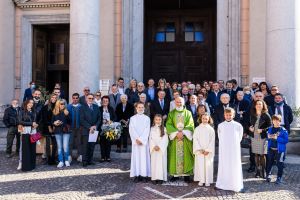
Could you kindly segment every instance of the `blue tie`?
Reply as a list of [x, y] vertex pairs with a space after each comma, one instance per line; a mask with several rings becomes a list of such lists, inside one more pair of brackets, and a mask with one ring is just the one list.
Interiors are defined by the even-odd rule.
[[161, 106], [162, 111], [163, 110], [164, 104], [163, 105], [163, 100], [161, 100], [160, 104]]

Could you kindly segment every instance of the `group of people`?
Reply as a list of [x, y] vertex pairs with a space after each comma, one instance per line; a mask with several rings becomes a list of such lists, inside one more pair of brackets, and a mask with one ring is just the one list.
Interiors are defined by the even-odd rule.
[[[255, 177], [265, 178], [269, 182], [272, 167], [275, 162], [278, 168], [276, 183], [280, 183], [282, 176], [290, 127], [293, 117], [291, 109], [288, 105], [286, 99], [274, 84], [270, 91], [266, 82], [256, 83], [243, 88], [239, 87], [236, 80], [222, 81], [205, 81], [200, 84], [194, 84], [189, 81], [180, 83], [167, 83], [165, 79], [160, 79], [156, 87], [154, 79], [149, 79], [146, 88], [144, 83], [131, 79], [128, 89], [124, 87], [124, 78], [119, 78], [116, 83], [111, 86], [109, 94], [102, 96], [100, 90], [92, 94], [89, 87], [84, 87], [82, 97], [77, 93], [72, 94], [70, 105], [64, 99], [64, 93], [59, 84], [56, 84], [53, 91], [45, 102], [41, 101], [41, 92], [32, 81], [25, 92], [22, 107], [18, 107], [18, 100], [14, 99], [10, 107], [6, 109], [3, 121], [8, 128], [6, 157], [12, 157], [12, 145], [15, 136], [17, 140], [16, 150], [19, 155], [19, 170], [27, 171], [35, 168], [36, 152], [36, 142], [32, 142], [31, 136], [39, 131], [45, 139], [45, 147], [43, 157], [48, 164], [57, 164], [57, 167], [70, 166], [73, 157], [84, 166], [93, 165], [93, 154], [95, 145], [99, 143], [101, 148], [101, 155], [100, 162], [110, 162], [111, 142], [100, 133], [98, 142], [89, 142], [89, 135], [97, 131], [101, 133], [103, 125], [113, 122], [120, 122], [123, 126], [121, 137], [116, 143], [118, 153], [127, 152], [128, 139], [130, 135], [132, 149], [130, 177], [134, 177], [134, 182], [145, 181], [150, 177], [157, 184], [167, 180], [168, 175], [174, 181], [183, 176], [185, 181], [190, 182], [193, 174], [195, 181], [199, 181], [199, 185], [209, 186], [213, 181], [213, 169], [215, 149], [215, 143], [219, 148], [219, 159], [216, 187], [220, 189], [239, 191], [243, 190], [243, 181], [240, 144], [242, 140], [249, 141], [250, 164], [249, 173], [256, 172]], [[72, 155], [73, 149], [77, 149], [77, 155]], [[233, 178], [230, 174], [237, 174]]]

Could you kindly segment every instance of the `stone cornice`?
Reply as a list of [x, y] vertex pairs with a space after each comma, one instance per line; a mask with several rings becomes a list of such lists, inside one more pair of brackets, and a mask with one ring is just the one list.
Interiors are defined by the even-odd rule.
[[70, 0], [13, 0], [17, 7], [24, 8], [43, 8], [60, 7], [69, 7], [70, 5]]

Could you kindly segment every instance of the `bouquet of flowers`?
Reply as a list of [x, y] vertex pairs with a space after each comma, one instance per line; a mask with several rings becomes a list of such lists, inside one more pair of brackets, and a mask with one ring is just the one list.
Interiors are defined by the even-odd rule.
[[104, 136], [107, 140], [111, 141], [115, 141], [119, 139], [121, 135], [122, 130], [122, 126], [121, 123], [117, 122], [110, 122], [106, 124], [103, 124], [101, 128], [102, 130], [100, 134], [102, 135], [100, 136]]

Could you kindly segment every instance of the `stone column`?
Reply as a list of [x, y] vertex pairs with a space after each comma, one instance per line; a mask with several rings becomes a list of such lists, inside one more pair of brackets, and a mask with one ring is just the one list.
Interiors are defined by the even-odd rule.
[[123, 19], [122, 23], [123, 29], [122, 28], [123, 33], [122, 62], [122, 73], [124, 77], [127, 83], [131, 78], [135, 78], [139, 81], [143, 81], [143, 59], [144, 27], [144, 0], [123, 0]]
[[83, 1], [75, 0], [71, 0], [70, 3], [70, 70], [69, 74], [70, 78], [70, 95], [75, 92], [82, 92], [83, 87], [89, 86], [92, 93], [99, 89], [99, 62], [100, 48], [99, 41], [100, 9], [99, 0], [87, 0]]
[[0, 34], [0, 67], [1, 71], [0, 76], [1, 85], [0, 96], [0, 106], [5, 104], [9, 104], [11, 100], [14, 96], [14, 82], [15, 74], [14, 76], [15, 62], [15, 9], [14, 4], [12, 0], [0, 0], [0, 25], [1, 29]]
[[226, 80], [234, 78], [240, 81], [240, 0], [217, 0], [217, 79], [221, 79], [226, 81]]
[[266, 45], [266, 80], [270, 83], [279, 86], [280, 90], [287, 98], [288, 103], [293, 106], [300, 107], [300, 34], [299, 30], [300, 26], [300, 0], [267, 0], [267, 25], [266, 38], [267, 36]]

